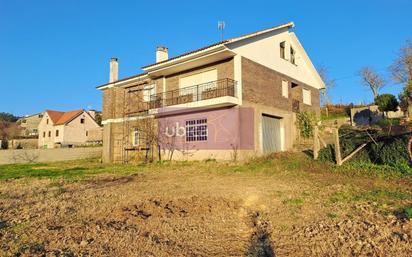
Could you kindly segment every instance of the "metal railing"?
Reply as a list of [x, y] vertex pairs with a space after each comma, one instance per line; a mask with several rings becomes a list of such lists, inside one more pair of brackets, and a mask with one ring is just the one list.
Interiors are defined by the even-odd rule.
[[236, 81], [228, 78], [218, 80], [187, 87], [182, 88], [161, 93], [151, 95], [148, 104], [148, 109], [152, 109], [166, 107], [181, 104], [216, 98], [225, 96], [229, 96], [236, 97]]

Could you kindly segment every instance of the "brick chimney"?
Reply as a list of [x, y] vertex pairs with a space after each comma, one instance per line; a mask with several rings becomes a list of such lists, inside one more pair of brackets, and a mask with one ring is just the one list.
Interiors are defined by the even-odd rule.
[[168, 48], [162, 46], [158, 46], [156, 50], [156, 63], [164, 61], [168, 59]]
[[109, 82], [113, 82], [118, 80], [118, 59], [116, 58], [111, 58], [110, 61], [110, 77]]

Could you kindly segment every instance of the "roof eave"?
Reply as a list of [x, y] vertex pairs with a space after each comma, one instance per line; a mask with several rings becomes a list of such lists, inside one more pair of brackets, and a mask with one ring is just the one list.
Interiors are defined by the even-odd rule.
[[112, 82], [107, 83], [96, 87], [96, 89], [101, 90], [105, 90], [103, 89], [110, 88], [116, 86], [120, 86], [129, 84], [131, 82], [140, 81], [138, 80], [143, 79], [149, 75], [146, 73], [143, 74], [140, 74], [128, 77]]
[[177, 64], [189, 61], [192, 59], [196, 59], [203, 56], [212, 54], [220, 51], [226, 49], [226, 47], [223, 42], [221, 44], [205, 49], [201, 51], [195, 52], [175, 59], [171, 59], [170, 61], [143, 67], [142, 68], [145, 72], [149, 73], [157, 70], [164, 69], [170, 66], [177, 65]]

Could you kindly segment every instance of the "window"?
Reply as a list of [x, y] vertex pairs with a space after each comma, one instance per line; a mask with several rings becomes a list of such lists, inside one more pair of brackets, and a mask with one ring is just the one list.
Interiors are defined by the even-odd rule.
[[38, 131], [38, 129], [34, 128], [32, 131], [35, 133], [39, 132]]
[[295, 55], [295, 51], [291, 46], [290, 49], [290, 61], [292, 64], [296, 64]]
[[152, 85], [145, 85], [143, 91], [143, 99], [145, 102], [149, 102], [151, 101], [151, 97], [155, 95], [156, 93], [156, 89], [155, 84], [150, 84]]
[[303, 103], [309, 105], [311, 105], [311, 91], [306, 89], [303, 89], [302, 94], [303, 92]]
[[44, 115], [40, 114], [39, 113], [38, 118], [42, 118], [43, 116]]
[[48, 137], [51, 137], [51, 131], [48, 131]]
[[288, 81], [284, 80], [282, 80], [282, 96], [286, 98], [288, 98]]
[[132, 142], [133, 146], [139, 146], [139, 132], [138, 128], [134, 128], [134, 129], [132, 133]]
[[85, 119], [83, 118], [81, 118], [80, 121], [81, 124], [84, 124], [85, 123]]
[[46, 124], [49, 124], [49, 119], [46, 119]]
[[56, 130], [55, 132], [55, 136], [58, 137], [59, 135], [59, 130]]
[[86, 137], [88, 137], [88, 131], [86, 131]]
[[197, 120], [192, 120], [186, 121], [186, 141], [190, 142], [195, 141], [206, 141], [208, 136], [207, 119], [199, 119]]
[[22, 123], [26, 123], [27, 121], [26, 120], [22, 120]]
[[280, 57], [283, 59], [287, 58], [285, 56], [286, 42], [284, 41], [280, 43]]
[[43, 138], [47, 137], [46, 136], [46, 132], [44, 130], [43, 134]]

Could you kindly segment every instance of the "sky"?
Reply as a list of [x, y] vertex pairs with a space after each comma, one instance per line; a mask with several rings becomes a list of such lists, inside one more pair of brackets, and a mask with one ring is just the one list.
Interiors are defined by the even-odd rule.
[[[336, 103], [365, 103], [373, 101], [371, 91], [362, 86], [357, 71], [366, 65], [375, 69], [383, 76], [389, 76], [387, 69], [393, 62], [399, 49], [408, 39], [412, 41], [412, 0], [390, 0], [300, 1], [296, 0], [280, 1], [276, 0], [266, 1], [253, 0], [237, 1], [124, 1], [30, 0], [0, 0], [0, 112], [9, 112], [19, 116], [51, 109], [64, 111], [83, 108], [101, 109], [102, 95], [95, 87], [109, 81], [109, 59], [116, 56], [119, 60], [119, 78], [141, 73], [140, 67], [154, 62], [156, 46], [163, 45], [168, 47], [170, 57], [220, 40], [220, 33], [217, 28], [217, 22], [222, 19], [226, 24], [224, 37], [229, 38], [291, 21], [295, 23], [294, 30], [315, 66], [326, 66], [329, 70], [329, 77], [336, 80], [336, 86], [331, 91], [332, 101]], [[383, 91], [397, 95], [402, 86], [389, 81]]]

